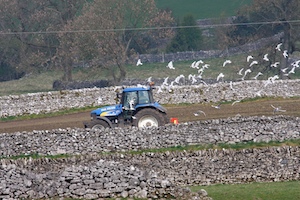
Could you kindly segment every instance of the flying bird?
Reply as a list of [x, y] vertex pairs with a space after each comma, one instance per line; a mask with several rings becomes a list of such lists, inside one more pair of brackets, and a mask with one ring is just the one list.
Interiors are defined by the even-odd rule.
[[204, 69], [209, 69], [207, 68], [211, 65], [208, 64], [206, 64], [201, 67]]
[[169, 77], [167, 77], [163, 80], [165, 81], [161, 84], [164, 85], [168, 85], [168, 81]]
[[175, 69], [173, 65], [173, 61], [170, 61], [167, 66], [169, 69]]
[[295, 68], [297, 67], [293, 67], [288, 73], [289, 74], [293, 73], [294, 75], [295, 71]]
[[257, 75], [252, 78], [256, 80], [257, 80], [258, 77], [264, 74], [260, 72], [259, 71]]
[[298, 61], [293, 62], [291, 65], [297, 68], [299, 68], [300, 67], [299, 63], [300, 65], [300, 60], [296, 60]]
[[275, 49], [278, 51], [282, 51], [281, 50], [282, 43], [280, 43], [278, 44], [277, 45]]
[[197, 82], [196, 75], [189, 74], [188, 79], [191, 80], [192, 84], [195, 84]]
[[272, 83], [274, 83], [275, 80], [280, 78], [279, 77], [278, 75], [274, 75], [274, 76], [268, 78], [268, 82], [269, 81]]
[[205, 63], [201, 60], [197, 60], [199, 61], [195, 62], [195, 68], [198, 69], [199, 69], [199, 65]]
[[178, 76], [177, 76], [174, 81], [175, 83], [179, 84], [180, 80], [185, 78], [183, 74], [182, 74]]
[[235, 105], [237, 103], [241, 102], [241, 100], [236, 100], [231, 104], [232, 106]]
[[286, 50], [284, 50], [283, 54], [284, 58], [288, 58], [288, 51]]
[[276, 107], [272, 105], [271, 106], [273, 109], [273, 114], [275, 114], [277, 112], [286, 112], [286, 110], [282, 110], [281, 107]]
[[192, 61], [194, 62], [190, 65], [191, 68], [195, 68], [196, 61]]
[[243, 75], [242, 80], [244, 80], [244, 78], [245, 78], [247, 74], [252, 72], [251, 69], [247, 69], [244, 73], [244, 77]]
[[277, 68], [280, 63], [281, 62], [276, 62], [272, 64], [271, 63], [271, 67], [273, 67]]
[[243, 75], [242, 72], [244, 69], [245, 68], [241, 68], [237, 74], [242, 76]]
[[217, 77], [217, 81], [219, 81], [221, 78], [223, 81], [224, 76], [223, 72], [222, 74], [221, 72]]
[[287, 67], [283, 69], [280, 70], [284, 73], [286, 73], [287, 69], [290, 69]]
[[206, 118], [206, 113], [204, 111], [200, 110], [199, 110], [195, 112], [194, 111], [194, 116], [200, 116], [198, 115], [203, 114]]
[[257, 65], [258, 63], [258, 61], [252, 61], [250, 65], [248, 66], [252, 67], [253, 65]]
[[268, 62], [269, 61], [268, 54], [266, 54], [263, 56], [263, 60]]
[[211, 105], [213, 108], [220, 109], [221, 107], [220, 108], [221, 104], [220, 102], [218, 105]]
[[136, 66], [144, 65], [143, 64], [143, 62], [142, 64], [141, 59], [138, 59], [137, 64], [136, 62]]
[[224, 67], [228, 64], [231, 64], [233, 62], [230, 60], [225, 60], [223, 64], [223, 68]]
[[254, 59], [254, 57], [250, 55], [246, 57], [248, 58], [246, 59], [248, 63], [249, 62], [250, 62], [251, 59]]

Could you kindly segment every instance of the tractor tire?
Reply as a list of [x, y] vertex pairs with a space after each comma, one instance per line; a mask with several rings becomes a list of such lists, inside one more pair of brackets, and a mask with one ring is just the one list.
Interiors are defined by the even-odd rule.
[[165, 125], [165, 114], [159, 112], [159, 111], [150, 108], [146, 108], [137, 112], [134, 117], [135, 117], [135, 121], [134, 119], [133, 125], [138, 127], [139, 128], [153, 127], [157, 127]]
[[101, 130], [107, 128], [109, 128], [110, 127], [108, 123], [102, 120], [94, 120], [90, 122], [90, 128], [93, 130]]

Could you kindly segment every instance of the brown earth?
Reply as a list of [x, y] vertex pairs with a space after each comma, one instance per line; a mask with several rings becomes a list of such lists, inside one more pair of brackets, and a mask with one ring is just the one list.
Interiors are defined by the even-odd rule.
[[[233, 117], [237, 115], [246, 116], [263, 116], [261, 115], [269, 116], [283, 114], [281, 115], [300, 116], [300, 98], [290, 98], [286, 99], [268, 99], [252, 101], [242, 102], [237, 103], [233, 105], [231, 103], [227, 103], [221, 104], [220, 109], [213, 108], [211, 104], [176, 105], [164, 106], [167, 108], [169, 117], [174, 117], [178, 118], [179, 122], [196, 121], [201, 120], [221, 118]], [[67, 114], [60, 116], [43, 118], [27, 120], [21, 120], [4, 122], [0, 122], [0, 133], [7, 133], [27, 131], [40, 130], [48, 130], [62, 128], [72, 128], [76, 127], [83, 128], [83, 121], [90, 121], [90, 111], [84, 112], [71, 114]], [[273, 108], [271, 106], [280, 107], [286, 112], [277, 112], [273, 113]], [[203, 113], [198, 116], [193, 115], [195, 114], [193, 113], [199, 110], [205, 111], [206, 117]]]

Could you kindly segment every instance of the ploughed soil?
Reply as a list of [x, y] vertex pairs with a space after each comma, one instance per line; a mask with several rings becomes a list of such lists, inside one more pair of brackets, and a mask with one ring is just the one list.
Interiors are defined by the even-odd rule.
[[[264, 99], [252, 101], [240, 102], [234, 104], [230, 103], [225, 103], [221, 104], [219, 109], [213, 107], [214, 104], [206, 104], [168, 105], [164, 106], [167, 108], [169, 117], [178, 118], [180, 124], [181, 123], [191, 121], [205, 120], [210, 119], [217, 119], [231, 117], [238, 115], [245, 116], [262, 116], [287, 115], [300, 117], [300, 98], [289, 98], [285, 99]], [[71, 114], [67, 114], [59, 116], [25, 120], [19, 120], [0, 122], [0, 133], [7, 133], [40, 130], [49, 130], [61, 128], [84, 128], [83, 121], [90, 121], [90, 111]], [[275, 107], [280, 107], [281, 111], [275, 112], [273, 107], [271, 105]], [[203, 111], [197, 116], [193, 114], [199, 110]]]

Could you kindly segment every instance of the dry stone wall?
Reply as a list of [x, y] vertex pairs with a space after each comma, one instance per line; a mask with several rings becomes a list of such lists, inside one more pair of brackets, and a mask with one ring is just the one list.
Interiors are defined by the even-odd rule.
[[0, 169], [0, 198], [5, 199], [19, 199], [24, 198], [37, 199], [44, 198], [64, 197], [92, 199], [118, 197], [129, 197], [161, 199], [172, 196], [177, 199], [209, 199], [206, 192], [202, 190], [198, 193], [196, 198], [194, 194], [189, 191], [184, 189], [183, 185], [192, 185], [197, 184], [206, 185], [220, 183], [235, 183], [266, 182], [296, 180], [300, 180], [300, 151], [299, 147], [284, 146], [286, 147], [278, 147], [254, 149], [246, 149], [238, 151], [226, 149], [218, 150], [210, 149], [210, 150], [156, 153], [146, 153], [134, 155], [130, 154], [112, 154], [104, 156], [97, 154], [86, 156], [76, 157], [61, 159], [28, 159], [8, 160], [2, 159]]
[[[289, 146], [239, 150], [225, 149], [212, 149], [196, 151], [185, 151], [157, 153], [128, 154], [127, 151], [199, 144], [235, 143], [239, 142], [280, 141], [300, 138], [300, 119], [296, 117], [281, 116], [263, 117], [240, 117], [193, 122], [148, 129], [129, 128], [125, 129], [109, 129], [93, 131], [89, 129], [61, 129], [5, 134], [0, 134], [1, 145], [0, 150], [4, 158], [0, 160], [0, 198], [6, 199], [67, 197], [92, 199], [114, 197], [131, 197], [161, 199], [172, 196], [178, 199], [209, 199], [206, 192], [202, 190], [197, 193], [191, 193], [182, 186], [197, 184], [204, 185], [220, 183], [240, 183], [274, 181], [300, 180], [300, 148]], [[73, 157], [58, 159], [41, 158], [37, 159], [23, 159], [11, 160], [9, 156], [26, 155], [34, 155], [32, 154], [47, 155], [67, 154]], [[105, 155], [100, 152], [111, 152]]]
[[[226, 101], [231, 101], [244, 98], [253, 98], [261, 96], [274, 97], [287, 97], [300, 96], [300, 80], [277, 80], [273, 82], [263, 80], [261, 81], [245, 81], [228, 83], [222, 82], [223, 83], [190, 85], [177, 85], [173, 87], [163, 87], [161, 92], [157, 89], [154, 93], [155, 98], [162, 104], [195, 103]], [[111, 104], [115, 104], [116, 91], [121, 91], [121, 86], [116, 87], [98, 88], [92, 88], [73, 90], [68, 90], [34, 93], [17, 95], [1, 96], [0, 99], [0, 117], [17, 116], [27, 114], [36, 114], [53, 112], [65, 109], [86, 107], [87, 106], [98, 106]]]
[[1, 155], [6, 157], [26, 154], [30, 155], [34, 154], [45, 155], [72, 154], [72, 155], [89, 154], [104, 152], [110, 152], [162, 148], [177, 146], [181, 146], [197, 144], [215, 144], [224, 143], [231, 144], [243, 142], [258, 142], [281, 141], [300, 138], [300, 119], [296, 117], [281, 116], [267, 117], [237, 117], [225, 119], [218, 119], [203, 121], [185, 123], [177, 125], [169, 125], [156, 128], [139, 129], [135, 127], [129, 128], [124, 128], [106, 129], [101, 131], [86, 129], [67, 129], [45, 130], [29, 132], [6, 133], [0, 134], [0, 139], [1, 143], [0, 148]]
[[[178, 199], [210, 199], [205, 191], [201, 190], [196, 194], [181, 186], [197, 184], [204, 185], [220, 183], [239, 183], [275, 181], [300, 180], [300, 146], [288, 146], [238, 150], [226, 149], [213, 149], [194, 151], [186, 151], [155, 153], [128, 154], [127, 151], [200, 144], [213, 144], [224, 143], [231, 144], [243, 142], [258, 142], [281, 141], [300, 138], [300, 119], [295, 117], [275, 115], [271, 117], [247, 117], [237, 116], [233, 118], [192, 122], [147, 129], [139, 129], [135, 127], [123, 129], [118, 128], [101, 130], [79, 129], [67, 129], [43, 130], [30, 132], [0, 133], [0, 199], [24, 199], [73, 198], [100, 199], [118, 197], [165, 199], [172, 196]], [[173, 88], [164, 88], [161, 93], [154, 92], [155, 96], [162, 104], [169, 103], [191, 103], [229, 101], [260, 96], [288, 97], [299, 96], [300, 80], [279, 80], [272, 83], [264, 81], [248, 81], [229, 83], [204, 84], [188, 86], [177, 86]], [[108, 104], [114, 104], [115, 92], [120, 87], [109, 87], [77, 90], [50, 92], [8, 96], [0, 97], [2, 117], [27, 114], [51, 112], [69, 108]], [[72, 156], [59, 159], [53, 159], [45, 157], [37, 159], [28, 158], [10, 159], [14, 156], [35, 155], [54, 156], [62, 154]]]

